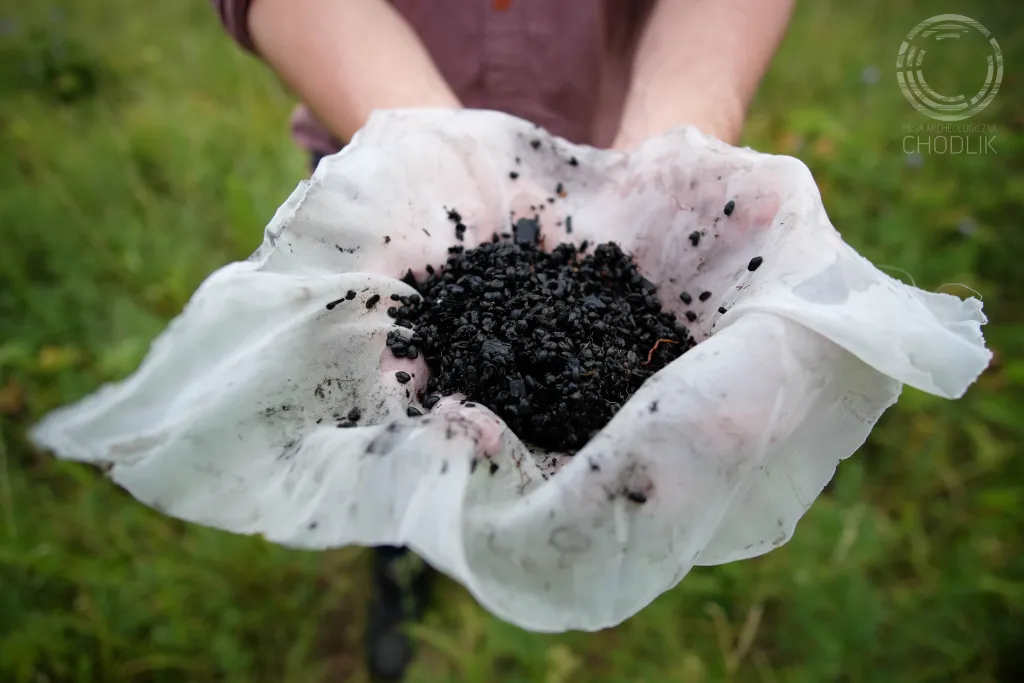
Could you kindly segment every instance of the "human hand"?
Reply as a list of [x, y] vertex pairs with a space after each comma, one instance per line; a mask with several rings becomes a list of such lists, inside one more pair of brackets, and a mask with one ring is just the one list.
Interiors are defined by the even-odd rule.
[[642, 34], [634, 60], [631, 83], [623, 111], [620, 130], [613, 145], [614, 149], [633, 149], [646, 140], [684, 125], [692, 125], [702, 132], [732, 145], [739, 143], [748, 106], [783, 34], [794, 4], [793, 0], [658, 0]]
[[[605, 628], [623, 621], [681, 580], [694, 564], [715, 564], [758, 555], [784, 543], [841, 460], [855, 451], [904, 383], [945, 397], [958, 397], [989, 361], [980, 332], [980, 302], [918, 291], [887, 277], [846, 245], [827, 220], [810, 173], [798, 160], [733, 148], [686, 128], [646, 142], [630, 154], [571, 145], [517, 119], [494, 112], [401, 111], [378, 114], [340, 154], [328, 157], [276, 213], [258, 252], [213, 274], [157, 342], [135, 376], [48, 417], [32, 437], [67, 458], [100, 464], [135, 497], [176, 517], [297, 547], [324, 548], [346, 545], [405, 545], [461, 582], [493, 613], [522, 627], [540, 631]], [[645, 383], [593, 439], [573, 456], [531, 450], [487, 408], [450, 397], [429, 409], [415, 393], [427, 370], [421, 358], [395, 359], [388, 348], [390, 293], [412, 294], [399, 278], [444, 263], [450, 245], [476, 246], [522, 215], [537, 217], [547, 244], [616, 241], [655, 285], [663, 308], [675, 312], [699, 343]], [[448, 210], [457, 209], [465, 229], [460, 242]], [[410, 418], [409, 406], [428, 414]]]

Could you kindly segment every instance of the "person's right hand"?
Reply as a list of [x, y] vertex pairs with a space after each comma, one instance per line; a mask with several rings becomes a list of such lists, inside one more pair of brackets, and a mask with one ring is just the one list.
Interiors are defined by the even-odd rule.
[[397, 108], [431, 108], [456, 109], [461, 107], [459, 100], [441, 75], [413, 29], [387, 0], [254, 0], [249, 11], [250, 33], [259, 53], [337, 139], [347, 141], [365, 124], [373, 111]]
[[[783, 544], [843, 458], [853, 454], [905, 383], [941, 396], [958, 397], [986, 366], [980, 302], [918, 291], [884, 275], [844, 243], [829, 223], [813, 180], [800, 161], [726, 146], [687, 127], [650, 140], [630, 154], [571, 145], [515, 118], [492, 112], [395, 111], [375, 116], [343, 152], [327, 158], [271, 220], [263, 246], [247, 261], [227, 266], [211, 276], [161, 337], [136, 375], [46, 419], [32, 437], [66, 457], [106, 465], [112, 478], [139, 499], [176, 517], [293, 546], [404, 545], [466, 586], [488, 610], [519, 626], [539, 631], [594, 630], [618, 624], [677, 583], [695, 564], [715, 564], [753, 556]], [[570, 457], [530, 450], [491, 410], [449, 397], [423, 417], [408, 417], [408, 405], [420, 405], [414, 389], [428, 370], [420, 358], [398, 367], [385, 342], [394, 323], [384, 310], [406, 271], [443, 266], [450, 246], [474, 247], [522, 216], [538, 217], [546, 249], [566, 241], [617, 242], [658, 287], [658, 297], [701, 342], [647, 381], [588, 444]], [[356, 425], [335, 426], [353, 406], [362, 409]], [[466, 229], [459, 242], [450, 210], [457, 210]]]

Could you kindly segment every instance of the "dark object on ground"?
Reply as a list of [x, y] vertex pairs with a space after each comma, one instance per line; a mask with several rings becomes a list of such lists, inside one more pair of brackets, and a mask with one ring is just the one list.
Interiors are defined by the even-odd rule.
[[446, 266], [414, 286], [422, 297], [402, 297], [403, 306], [394, 310], [397, 326], [414, 329], [412, 334], [395, 331], [406, 339], [389, 339], [389, 347], [405, 356], [412, 347], [422, 353], [431, 371], [422, 402], [433, 402], [436, 394], [462, 393], [496, 412], [526, 443], [548, 449], [575, 452], [603, 427], [644, 381], [695, 343], [672, 313], [663, 312], [653, 284], [640, 275], [629, 257], [615, 244], [602, 244], [584, 257], [574, 245], [563, 244], [546, 253], [537, 244], [539, 226], [536, 220], [522, 219], [514, 227], [514, 241], [492, 241], [470, 250], [452, 248]]
[[427, 602], [432, 572], [426, 564], [403, 547], [382, 546], [375, 548], [372, 592], [368, 609], [365, 640], [366, 644], [367, 667], [372, 681], [381, 683], [402, 680], [406, 671], [414, 656], [414, 647], [409, 635], [405, 631], [406, 624], [420, 622]]

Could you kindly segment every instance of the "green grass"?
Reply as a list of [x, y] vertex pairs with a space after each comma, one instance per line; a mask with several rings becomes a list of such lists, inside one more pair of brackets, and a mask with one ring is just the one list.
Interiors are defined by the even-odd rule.
[[[952, 6], [897, 0], [844, 3], [804, 2], [749, 118], [747, 145], [803, 158], [819, 181], [832, 222], [866, 257], [925, 288], [966, 293], [965, 284], [985, 296], [989, 340], [998, 360], [961, 401], [947, 402], [907, 389], [858, 455], [846, 462], [786, 546], [756, 560], [693, 571], [681, 585], [619, 628], [595, 634], [535, 635], [493, 620], [450, 581], [441, 586], [436, 609], [417, 634], [422, 644], [411, 682], [835, 682], [1014, 681], [1024, 679], [1024, 467], [1020, 445], [1024, 439], [1024, 267], [1024, 12], [1011, 2], [961, 0]], [[290, 98], [259, 63], [238, 51], [222, 33], [207, 2], [135, 3], [94, 0], [54, 5], [23, 3], [0, 11], [0, 524], [0, 681], [15, 683], [307, 682], [364, 678], [358, 642], [367, 557], [363, 551], [296, 552], [167, 519], [136, 503], [88, 467], [57, 462], [27, 445], [24, 430], [44, 412], [133, 371], [151, 341], [210, 271], [255, 249], [265, 223], [305, 172], [305, 159], [285, 135]], [[972, 122], [995, 124], [995, 155], [905, 157], [902, 125], [929, 122], [902, 99], [893, 70], [902, 37], [923, 18], [949, 11], [970, 15], [992, 29], [1005, 55], [1006, 75], [998, 98]], [[978, 77], [974, 62], [951, 59], [946, 74], [952, 86]], [[879, 82], [863, 78], [868, 67], [878, 68]]]

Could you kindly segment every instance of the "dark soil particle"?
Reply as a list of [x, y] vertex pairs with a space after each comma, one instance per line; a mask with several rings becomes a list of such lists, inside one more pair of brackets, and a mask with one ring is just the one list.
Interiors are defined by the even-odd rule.
[[748, 264], [748, 271], [756, 271], [759, 266], [763, 263], [763, 257], [759, 256], [752, 258]]
[[578, 166], [578, 162], [576, 158], [571, 156], [568, 162], [570, 166]]
[[[412, 285], [421, 296], [398, 309], [395, 324], [413, 330], [411, 337], [401, 337], [398, 330], [389, 335], [388, 346], [396, 357], [407, 357], [411, 349], [423, 356], [431, 372], [420, 402], [429, 411], [442, 396], [459, 393], [497, 413], [526, 443], [548, 449], [574, 453], [602, 428], [644, 381], [696, 343], [672, 313], [662, 311], [654, 285], [639, 273], [633, 261], [615, 244], [600, 244], [588, 254], [570, 244], [562, 244], [547, 253], [538, 246], [540, 227], [536, 220], [523, 218], [515, 223], [513, 241], [486, 242], [474, 249], [454, 248], [444, 267]], [[397, 372], [397, 380], [403, 384], [411, 379], [407, 373]]]
[[699, 301], [704, 302], [706, 302], [711, 296], [711, 292], [709, 291], [703, 291], [699, 296]]
[[417, 417], [422, 416], [422, 412], [414, 406], [408, 406], [406, 413], [410, 417]]
[[724, 307], [720, 307], [719, 306], [718, 311], [721, 314], [725, 314], [727, 311], [728, 310]]
[[725, 205], [723, 211], [726, 216], [730, 216], [733, 212], [735, 207], [735, 203], [733, 200], [729, 200]]
[[683, 292], [678, 296], [682, 302], [687, 305], [691, 304], [693, 298], [687, 292]]
[[517, 179], [519, 177], [519, 173], [515, 171], [511, 171], [509, 174], [509, 178], [513, 180]]
[[541, 144], [540, 140], [535, 139], [530, 142], [531, 147], [535, 150], [539, 148]]
[[353, 300], [357, 295], [357, 293], [353, 290], [348, 290], [345, 297], [346, 300]]
[[689, 239], [693, 247], [697, 247], [699, 243], [702, 234], [698, 231], [694, 231], [689, 235]]
[[361, 417], [361, 411], [358, 407], [354, 407], [348, 412], [347, 417], [348, 420], [354, 422], [358, 422]]
[[384, 238], [384, 243], [386, 244], [390, 243], [391, 239], [390, 236], [385, 235]]
[[693, 311], [691, 310], [685, 312], [685, 316], [689, 322], [695, 322], [697, 318], [697, 314]]

